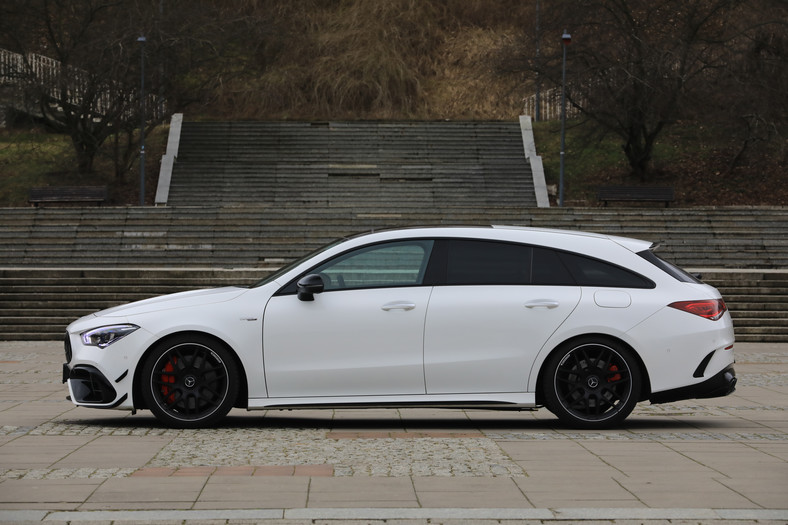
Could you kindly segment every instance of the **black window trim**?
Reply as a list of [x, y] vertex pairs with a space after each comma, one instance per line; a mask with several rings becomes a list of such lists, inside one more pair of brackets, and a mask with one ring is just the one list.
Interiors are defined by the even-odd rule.
[[[433, 249], [432, 257], [441, 256], [440, 273], [436, 275], [437, 268], [432, 268], [433, 260], [431, 259], [428, 271], [433, 270], [431, 275], [432, 281], [431, 286], [573, 286], [607, 288], [640, 289], [656, 289], [656, 283], [651, 279], [635, 271], [604, 259], [573, 251], [549, 246], [498, 239], [486, 239], [462, 237], [441, 237], [435, 239], [436, 243]], [[590, 285], [576, 283], [572, 284], [521, 284], [447, 284], [448, 244], [452, 241], [473, 241], [515, 245], [532, 248], [532, 250], [539, 249], [550, 250], [558, 253], [562, 264], [567, 265], [560, 256], [561, 253], [588, 259], [611, 266], [636, 277], [643, 281], [645, 286], [640, 287], [598, 284]], [[568, 267], [567, 272], [574, 279]], [[531, 280], [533, 275], [533, 268], [531, 268]], [[533, 264], [533, 250], [531, 254]]]
[[422, 282], [418, 284], [412, 284], [362, 287], [349, 288], [345, 290], [326, 290], [326, 293], [338, 291], [351, 291], [387, 288], [408, 288], [415, 287], [432, 286], [432, 284], [427, 284], [427, 276], [429, 275], [432, 264], [436, 244], [438, 239], [431, 237], [415, 237], [411, 238], [389, 239], [350, 248], [316, 264], [298, 275], [274, 293], [273, 297], [292, 295], [297, 294], [297, 283], [299, 279], [311, 273], [318, 267], [346, 256], [353, 252], [360, 250], [370, 250], [377, 246], [388, 244], [425, 241], [433, 242], [433, 244], [428, 261], [424, 270]]
[[[299, 279], [309, 274], [316, 268], [359, 249], [368, 249], [379, 245], [413, 241], [432, 241], [433, 245], [428, 262], [424, 271], [422, 283], [416, 284], [362, 287], [347, 290], [360, 290], [386, 288], [401, 288], [435, 286], [572, 286], [606, 288], [641, 289], [656, 289], [656, 283], [651, 279], [635, 271], [604, 259], [560, 248], [500, 239], [486, 239], [471, 237], [439, 237], [416, 237], [384, 240], [348, 249], [311, 267], [297, 276], [279, 289], [273, 296], [293, 295], [297, 293], [296, 284]], [[473, 241], [515, 245], [537, 249], [551, 250], [559, 254], [559, 260], [562, 253], [588, 259], [611, 266], [636, 277], [643, 281], [646, 286], [638, 287], [618, 285], [593, 284], [595, 285], [580, 284], [499, 284], [447, 284], [448, 243], [452, 241]], [[574, 279], [568, 267], [569, 275]], [[531, 256], [533, 262], [533, 250]]]

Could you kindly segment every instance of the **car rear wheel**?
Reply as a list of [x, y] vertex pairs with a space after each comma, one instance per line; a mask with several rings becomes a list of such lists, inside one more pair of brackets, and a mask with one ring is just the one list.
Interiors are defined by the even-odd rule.
[[148, 407], [161, 422], [173, 428], [199, 428], [217, 424], [229, 411], [235, 402], [238, 391], [238, 370], [232, 355], [223, 345], [207, 337], [193, 335], [178, 337], [164, 341], [155, 348], [144, 363], [142, 374], [142, 395]]
[[543, 383], [545, 404], [560, 420], [576, 428], [591, 429], [609, 428], [622, 422], [633, 410], [639, 399], [641, 376], [638, 364], [627, 349], [619, 343], [595, 338], [583, 338], [563, 346], [548, 359]]

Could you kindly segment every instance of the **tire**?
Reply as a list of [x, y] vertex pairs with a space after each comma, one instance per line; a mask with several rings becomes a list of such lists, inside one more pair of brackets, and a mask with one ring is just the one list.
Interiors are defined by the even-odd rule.
[[217, 341], [201, 335], [188, 335], [166, 340], [156, 346], [144, 362], [141, 379], [142, 395], [148, 407], [159, 421], [172, 428], [199, 428], [213, 426], [223, 419], [235, 403], [239, 388], [238, 369], [231, 353]]
[[575, 428], [588, 429], [603, 429], [619, 425], [632, 411], [640, 398], [641, 380], [640, 368], [631, 353], [620, 343], [600, 338], [582, 338], [560, 347], [547, 361], [543, 383], [543, 393], [547, 408], [563, 422]]

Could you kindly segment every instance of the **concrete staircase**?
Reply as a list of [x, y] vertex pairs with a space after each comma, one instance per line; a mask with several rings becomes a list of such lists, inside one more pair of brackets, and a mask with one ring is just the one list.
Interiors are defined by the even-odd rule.
[[164, 269], [137, 268], [133, 269], [113, 268], [102, 268], [81, 269], [65, 268], [33, 269], [18, 268], [0, 270], [0, 340], [58, 340], [63, 338], [65, 327], [78, 317], [106, 308], [159, 295], [195, 289], [237, 285], [244, 286], [252, 284], [269, 272], [256, 270]]
[[426, 208], [437, 206], [462, 206], [472, 208], [496, 206], [536, 207], [532, 173], [524, 154], [519, 122], [182, 122], [180, 144], [170, 186], [168, 206], [248, 204], [263, 205], [307, 205], [324, 208], [373, 207], [377, 213], [397, 213], [401, 207]]
[[376, 204], [328, 207], [292, 203], [275, 205], [241, 205], [214, 207], [104, 208], [0, 208], [0, 268], [19, 267], [156, 267], [273, 268], [336, 238], [373, 229], [420, 225], [478, 225], [501, 224], [580, 230], [634, 237], [661, 243], [660, 254], [685, 268], [788, 269], [788, 207], [675, 208], [526, 208], [517, 206], [473, 207], [445, 205], [426, 207], [400, 205], [381, 211]]
[[113, 305], [180, 290], [236, 284], [250, 284], [286, 262], [340, 236], [372, 229], [423, 224], [504, 224], [586, 230], [645, 239], [662, 243], [660, 254], [686, 268], [702, 271], [706, 281], [720, 288], [734, 316], [738, 341], [788, 341], [788, 209], [764, 207], [669, 209], [647, 208], [525, 208], [517, 205], [482, 208], [446, 205], [427, 207], [401, 205], [381, 211], [373, 204], [352, 207], [270, 203], [213, 207], [119, 208], [3, 208], [0, 216], [0, 339], [60, 339], [66, 324], [77, 317]]
[[709, 271], [702, 274], [704, 281], [718, 288], [724, 297], [733, 317], [737, 341], [746, 342], [788, 342], [788, 270], [768, 270], [760, 271], [754, 270], [749, 272], [735, 271], [728, 272], [716, 271]]
[[166, 207], [14, 208], [0, 211], [0, 339], [60, 339], [66, 325], [78, 316], [120, 303], [187, 289], [251, 283], [290, 261], [338, 237], [374, 229], [420, 225], [478, 225], [501, 224], [586, 230], [661, 242], [660, 254], [686, 268], [702, 270], [707, 280], [722, 290], [734, 315], [739, 341], [788, 341], [788, 208], [746, 207], [675, 209], [647, 208], [539, 208], [519, 122], [182, 122], [170, 162], [177, 156], [171, 176]]

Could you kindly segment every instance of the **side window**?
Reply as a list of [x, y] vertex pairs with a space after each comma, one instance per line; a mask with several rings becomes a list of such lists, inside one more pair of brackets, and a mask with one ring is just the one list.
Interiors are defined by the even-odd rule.
[[355, 250], [331, 260], [309, 272], [322, 275], [326, 291], [346, 289], [406, 286], [421, 285], [434, 241], [425, 240], [415, 240], [374, 245]]
[[631, 271], [606, 262], [575, 254], [564, 252], [558, 252], [560, 258], [578, 285], [583, 286], [638, 288], [655, 288], [653, 282]]
[[666, 261], [650, 250], [646, 250], [638, 253], [639, 256], [650, 262], [674, 278], [681, 282], [694, 283], [701, 283], [702, 281], [684, 270], [667, 261]]
[[557, 251], [545, 248], [537, 248], [533, 249], [532, 276], [532, 284], [537, 285], [560, 285], [572, 286], [577, 284], [572, 275], [562, 261]]
[[446, 285], [479, 285], [514, 284], [521, 285], [530, 284], [530, 265], [532, 248], [528, 246], [490, 241], [454, 240], [448, 242], [446, 273]]

